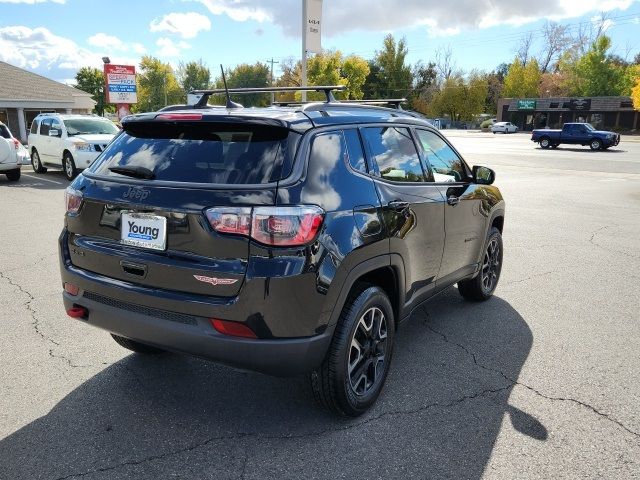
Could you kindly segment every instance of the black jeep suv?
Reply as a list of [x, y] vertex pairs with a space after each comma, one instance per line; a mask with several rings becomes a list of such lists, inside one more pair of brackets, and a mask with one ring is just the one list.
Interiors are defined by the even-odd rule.
[[475, 301], [488, 300], [496, 287], [501, 269], [504, 204], [490, 168], [468, 167], [458, 152], [426, 121], [401, 110], [329, 101], [291, 107], [247, 108], [195, 107], [134, 115], [122, 120], [123, 130], [88, 169], [67, 189], [65, 224], [59, 242], [64, 304], [68, 315], [105, 330], [122, 346], [140, 353], [181, 352], [272, 375], [308, 374], [317, 400], [339, 414], [355, 416], [364, 412], [378, 398], [391, 363], [396, 328], [419, 304], [456, 283], [464, 298]]

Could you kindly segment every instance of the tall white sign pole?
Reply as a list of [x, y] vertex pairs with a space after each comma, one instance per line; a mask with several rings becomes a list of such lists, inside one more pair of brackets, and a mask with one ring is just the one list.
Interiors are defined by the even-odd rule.
[[[307, 87], [307, 42], [308, 20], [307, 4], [307, 0], [302, 0], [302, 50], [301, 73], [301, 81], [302, 87]], [[306, 91], [302, 91], [302, 102], [306, 102], [307, 98]]]
[[[302, 65], [301, 80], [302, 86], [307, 86], [307, 54], [310, 52], [318, 54], [322, 54], [321, 36], [322, 0], [302, 0], [303, 4], [302, 21]], [[306, 101], [307, 96], [306, 92], [302, 92], [302, 101]]]

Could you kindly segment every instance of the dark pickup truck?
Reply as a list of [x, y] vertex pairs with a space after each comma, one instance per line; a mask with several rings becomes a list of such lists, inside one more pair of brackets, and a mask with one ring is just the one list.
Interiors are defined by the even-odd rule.
[[589, 145], [592, 150], [606, 149], [612, 146], [618, 145], [620, 141], [620, 135], [613, 132], [603, 131], [598, 131], [591, 125], [587, 123], [565, 123], [562, 130], [542, 129], [533, 130], [531, 140], [539, 144], [543, 149], [554, 148], [561, 144], [575, 144], [584, 146]]

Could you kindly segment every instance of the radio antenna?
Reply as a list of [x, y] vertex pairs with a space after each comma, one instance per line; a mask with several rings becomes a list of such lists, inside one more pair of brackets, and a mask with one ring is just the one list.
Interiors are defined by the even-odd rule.
[[224, 87], [226, 96], [226, 108], [228, 109], [243, 108], [243, 105], [237, 103], [232, 101], [230, 95], [226, 80], [224, 69], [222, 63], [220, 66], [221, 70]]

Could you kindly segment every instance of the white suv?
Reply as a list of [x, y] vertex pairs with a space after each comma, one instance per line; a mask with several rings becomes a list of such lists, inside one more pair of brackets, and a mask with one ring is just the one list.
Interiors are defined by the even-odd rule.
[[41, 114], [36, 117], [32, 123], [28, 139], [28, 143], [31, 154], [31, 161], [34, 171], [38, 173], [47, 172], [47, 166], [62, 167], [66, 177], [70, 180], [74, 179], [80, 171], [90, 166], [100, 153], [119, 131], [115, 124], [104, 118], [95, 116], [83, 115]]
[[8, 181], [19, 181], [21, 174], [21, 168], [22, 160], [20, 153], [23, 148], [19, 141], [15, 139], [6, 125], [0, 122], [0, 174], [6, 174]]

